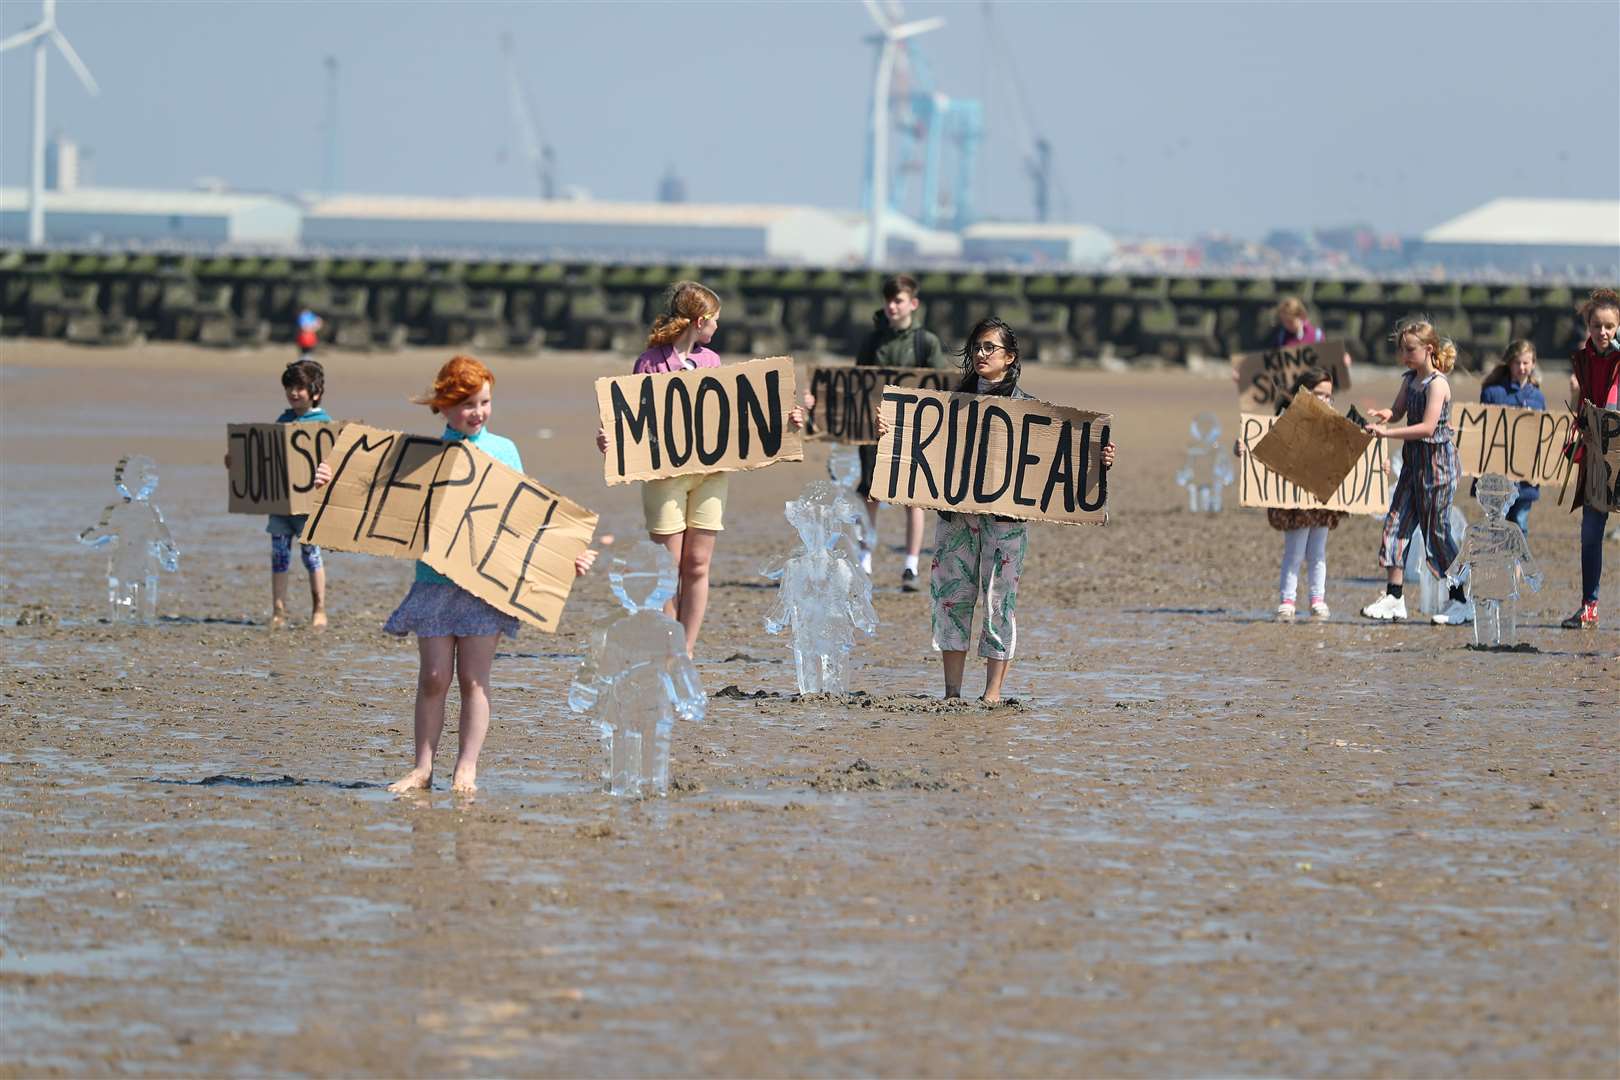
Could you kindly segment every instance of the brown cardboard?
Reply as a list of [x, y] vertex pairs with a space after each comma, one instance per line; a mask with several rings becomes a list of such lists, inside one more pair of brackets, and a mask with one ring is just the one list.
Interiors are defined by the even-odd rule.
[[1328, 340], [1278, 349], [1234, 354], [1231, 361], [1237, 376], [1240, 411], [1246, 413], [1269, 413], [1280, 416], [1290, 402], [1294, 382], [1303, 371], [1315, 367], [1326, 370], [1332, 378], [1335, 394], [1351, 386], [1349, 370], [1344, 361], [1346, 349], [1343, 339]]
[[792, 357], [775, 357], [713, 368], [597, 379], [596, 384], [600, 422], [609, 439], [603, 473], [608, 485], [682, 475], [749, 470], [768, 466], [779, 460], [803, 460], [803, 436], [788, 421], [787, 414], [797, 405]]
[[1253, 449], [1281, 418], [1269, 414], [1245, 413], [1240, 417], [1239, 438], [1248, 451], [1238, 465], [1239, 505], [1245, 507], [1291, 509], [1324, 509], [1381, 516], [1388, 510], [1392, 479], [1386, 471], [1386, 440], [1373, 438], [1360, 458], [1330, 499], [1324, 502], [1297, 484], [1269, 468], [1254, 456]]
[[1300, 393], [1295, 396], [1285, 412], [1252, 450], [1252, 456], [1275, 472], [1296, 483], [1325, 503], [1334, 496], [1345, 479], [1364, 456], [1374, 437], [1324, 403], [1312, 393]]
[[991, 513], [1015, 518], [1077, 524], [1106, 524], [1107, 472], [1101, 461], [1101, 449], [1109, 440], [1112, 416], [1031, 400], [931, 391], [915, 387], [887, 386], [881, 394], [881, 408], [890, 432], [878, 442], [872, 496], [884, 502], [972, 513]]
[[328, 456], [335, 476], [318, 494], [301, 540], [333, 549], [402, 558], [417, 558], [498, 609], [548, 632], [554, 630], [574, 580], [573, 560], [588, 547], [598, 516], [464, 442], [451, 442], [346, 423]]
[[812, 367], [810, 374], [810, 391], [816, 400], [808, 419], [807, 434], [813, 437], [828, 437], [847, 444], [878, 442], [874, 420], [883, 389], [887, 384], [949, 392], [961, 381], [961, 373], [956, 369], [911, 368], [841, 365]]
[[1620, 410], [1600, 408], [1584, 401], [1582, 441], [1584, 448], [1584, 477], [1583, 500], [1585, 505], [1596, 511], [1610, 512], [1620, 509]]
[[229, 458], [228, 513], [301, 515], [307, 513], [314, 497], [314, 471], [336, 440], [341, 422], [311, 422], [307, 423], [243, 423], [227, 425], [227, 451]]
[[1453, 402], [1452, 426], [1461, 471], [1466, 477], [1497, 473], [1514, 480], [1538, 484], [1562, 484], [1569, 468], [1569, 460], [1560, 452], [1568, 440], [1573, 420], [1571, 414], [1515, 407]]

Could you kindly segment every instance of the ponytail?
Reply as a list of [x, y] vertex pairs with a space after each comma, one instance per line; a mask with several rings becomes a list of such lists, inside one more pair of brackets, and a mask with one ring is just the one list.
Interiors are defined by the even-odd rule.
[[719, 297], [711, 290], [696, 281], [680, 281], [671, 285], [665, 294], [663, 308], [654, 320], [647, 342], [649, 348], [669, 345], [679, 338], [691, 325], [705, 318], [718, 315], [720, 308]]

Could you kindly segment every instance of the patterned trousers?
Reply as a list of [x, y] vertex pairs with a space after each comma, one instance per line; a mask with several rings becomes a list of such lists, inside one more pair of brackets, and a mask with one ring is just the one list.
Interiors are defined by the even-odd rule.
[[978, 655], [990, 659], [1011, 660], [1016, 646], [1016, 604], [1018, 584], [1028, 546], [1027, 522], [999, 522], [992, 515], [959, 514], [937, 520], [931, 576], [933, 647], [942, 651], [967, 651], [974, 630], [975, 612], [981, 592], [984, 599], [983, 621], [979, 634]]
[[1385, 521], [1380, 551], [1380, 564], [1386, 568], [1404, 566], [1407, 546], [1414, 530], [1421, 528], [1424, 536], [1428, 563], [1436, 578], [1443, 579], [1459, 551], [1458, 539], [1452, 535], [1450, 513], [1459, 472], [1455, 448], [1450, 441], [1435, 443], [1407, 441], [1402, 454], [1402, 469]]

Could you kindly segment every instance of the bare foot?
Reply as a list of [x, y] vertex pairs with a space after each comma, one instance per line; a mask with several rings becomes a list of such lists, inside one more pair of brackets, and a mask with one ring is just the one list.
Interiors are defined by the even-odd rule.
[[431, 788], [431, 771], [419, 769], [413, 769], [399, 780], [389, 785], [387, 790], [393, 793], [407, 793], [420, 790], [427, 790]]
[[328, 619], [324, 609], [313, 612], [311, 620], [311, 629], [319, 631], [326, 629], [328, 625]]
[[995, 704], [1000, 702], [1001, 698], [999, 694], [992, 696], [987, 694], [980, 697], [980, 701], [987, 704]]
[[464, 794], [470, 794], [477, 791], [476, 781], [476, 769], [458, 765], [454, 772], [452, 782], [452, 792]]
[[287, 625], [287, 614], [285, 609], [279, 609], [273, 612], [269, 627], [273, 630], [285, 629]]

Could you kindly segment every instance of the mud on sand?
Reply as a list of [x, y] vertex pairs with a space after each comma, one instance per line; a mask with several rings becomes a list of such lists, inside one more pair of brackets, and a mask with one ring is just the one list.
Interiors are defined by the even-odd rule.
[[[739, 688], [675, 733], [675, 793], [661, 802], [615, 803], [594, 791], [594, 736], [564, 704], [582, 633], [614, 610], [601, 576], [582, 582], [555, 637], [524, 630], [495, 663], [495, 718], [475, 800], [433, 794], [396, 800], [381, 789], [409, 764], [415, 648], [378, 630], [407, 585], [409, 564], [331, 555], [331, 631], [310, 633], [295, 565], [293, 629], [270, 632], [263, 524], [223, 512], [222, 424], [276, 413], [282, 352], [223, 354], [161, 348], [109, 353], [7, 341], [0, 371], [0, 656], [0, 1073], [729, 1074], [1162, 1075], [1166, 1073], [1589, 1076], [1618, 1072], [1616, 756], [1620, 637], [1555, 629], [1576, 601], [1576, 525], [1547, 497], [1532, 517], [1532, 540], [1549, 582], [1520, 612], [1532, 652], [1478, 653], [1465, 629], [1364, 624], [1353, 612], [1377, 593], [1376, 520], [1350, 519], [1331, 538], [1328, 624], [1271, 625], [1280, 542], [1257, 511], [1190, 516], [1172, 479], [1197, 410], [1236, 418], [1228, 382], [1182, 374], [1029, 371], [1036, 395], [1118, 415], [1109, 527], [1035, 529], [1022, 593], [1013, 707], [939, 706], [925, 596], [898, 591], [898, 555], [878, 559], [880, 638], [857, 652], [854, 702], [794, 697], [786, 643], [760, 629], [771, 596], [757, 566], [793, 541], [780, 504], [820, 470], [823, 455], [735, 479], [699, 661], [706, 686]], [[497, 362], [494, 428], [518, 441], [530, 472], [604, 513], [604, 530], [639, 535], [635, 490], [601, 485], [590, 379], [623, 370], [624, 359], [567, 354]], [[71, 541], [111, 497], [111, 465], [127, 451], [151, 453], [164, 469], [157, 497], [183, 550], [181, 573], [164, 579], [160, 625], [134, 631], [100, 624], [99, 558]], [[428, 381], [442, 353], [328, 357], [332, 414], [428, 432], [430, 417], [403, 399]], [[1386, 404], [1394, 377], [1358, 371], [1357, 402]]]

